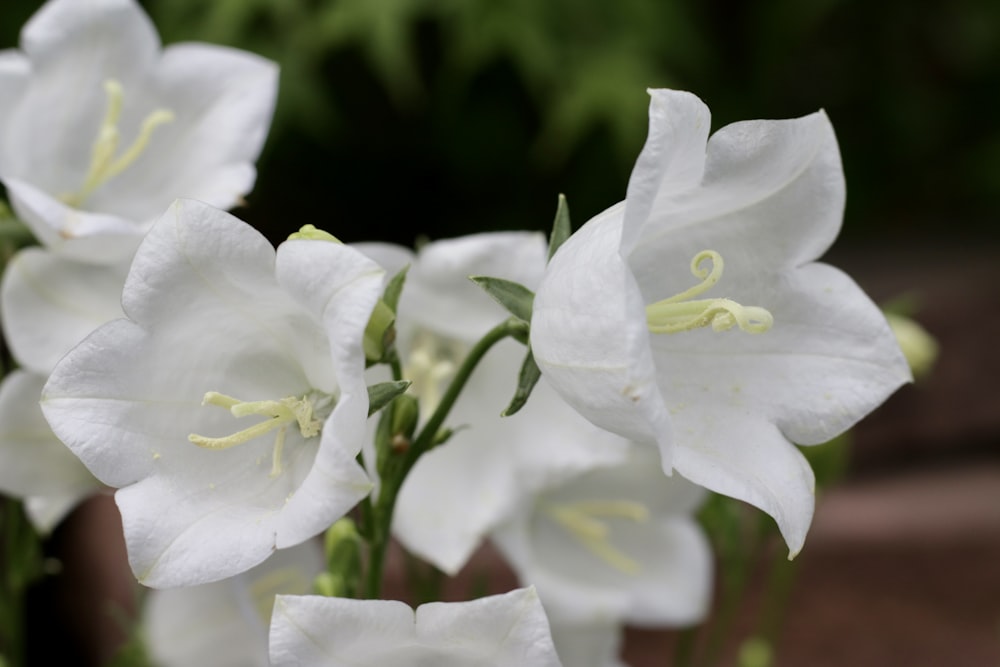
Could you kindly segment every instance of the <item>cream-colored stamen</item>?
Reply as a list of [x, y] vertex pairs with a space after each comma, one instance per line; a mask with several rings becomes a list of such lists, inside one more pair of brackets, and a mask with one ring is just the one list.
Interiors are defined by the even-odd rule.
[[[651, 333], [677, 333], [710, 326], [715, 331], [724, 331], [736, 326], [746, 333], [764, 333], [773, 326], [773, 316], [766, 308], [755, 306], [744, 306], [735, 301], [723, 298], [707, 299], [694, 299], [718, 283], [722, 276], [724, 265], [721, 255], [717, 251], [705, 250], [695, 255], [691, 262], [691, 273], [702, 281], [685, 291], [652, 304], [646, 307], [647, 324]], [[700, 265], [706, 260], [711, 261], [711, 269], [705, 269]]]
[[567, 503], [551, 503], [543, 506], [542, 511], [562, 526], [589, 551], [612, 567], [626, 574], [635, 575], [642, 571], [639, 563], [613, 546], [608, 538], [610, 530], [608, 522], [602, 519], [620, 518], [639, 523], [649, 521], [649, 509], [638, 502], [624, 500], [596, 500]]
[[306, 397], [287, 397], [276, 401], [272, 400], [247, 402], [216, 392], [207, 392], [202, 400], [202, 405], [212, 405], [228, 409], [235, 418], [254, 415], [266, 417], [266, 420], [227, 436], [219, 437], [208, 437], [191, 433], [188, 437], [189, 441], [202, 448], [220, 450], [242, 444], [277, 429], [272, 459], [271, 477], [274, 477], [282, 473], [282, 457], [287, 427], [296, 422], [302, 436], [308, 438], [319, 435], [323, 423], [313, 417], [313, 403]]
[[124, 94], [123, 86], [117, 80], [109, 79], [104, 82], [104, 88], [108, 101], [107, 110], [92, 148], [91, 159], [87, 174], [79, 191], [61, 194], [60, 199], [65, 203], [74, 207], [80, 207], [92, 193], [107, 181], [123, 172], [137, 160], [147, 147], [154, 131], [158, 127], [174, 120], [175, 114], [167, 109], [157, 109], [150, 113], [143, 121], [138, 135], [129, 147], [116, 157], [121, 137], [118, 126], [122, 110]]

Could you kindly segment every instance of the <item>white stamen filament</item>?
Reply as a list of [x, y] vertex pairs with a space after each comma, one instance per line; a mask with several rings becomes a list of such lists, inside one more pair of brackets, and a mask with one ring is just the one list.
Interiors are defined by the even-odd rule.
[[227, 436], [219, 437], [208, 437], [192, 433], [188, 437], [189, 441], [202, 448], [217, 450], [227, 449], [247, 442], [277, 429], [272, 458], [272, 469], [270, 475], [274, 478], [282, 473], [282, 457], [287, 429], [290, 424], [297, 423], [301, 434], [306, 438], [314, 437], [320, 433], [322, 422], [313, 418], [313, 403], [307, 398], [287, 397], [277, 401], [271, 400], [247, 402], [216, 392], [207, 392], [202, 401], [202, 405], [212, 405], [225, 408], [236, 418], [253, 415], [264, 416], [266, 420]]
[[641, 564], [612, 545], [608, 538], [610, 530], [608, 522], [601, 519], [619, 518], [641, 523], [649, 520], [649, 509], [638, 502], [623, 500], [595, 500], [566, 503], [553, 503], [543, 506], [542, 511], [568, 531], [574, 537], [589, 551], [612, 567], [626, 574], [635, 575], [641, 571]]
[[107, 109], [92, 148], [91, 159], [87, 174], [79, 190], [61, 195], [60, 199], [69, 206], [80, 207], [92, 193], [107, 181], [123, 172], [139, 158], [147, 147], [156, 128], [174, 120], [175, 114], [167, 109], [157, 109], [150, 113], [143, 121], [137, 136], [129, 147], [116, 157], [121, 137], [118, 127], [123, 106], [124, 92], [121, 83], [113, 79], [109, 79], [104, 82], [104, 89], [108, 100]]

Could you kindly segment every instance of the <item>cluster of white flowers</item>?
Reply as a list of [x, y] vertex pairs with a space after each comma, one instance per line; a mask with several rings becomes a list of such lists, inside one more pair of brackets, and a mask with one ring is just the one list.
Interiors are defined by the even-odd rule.
[[[589, 221], [549, 258], [544, 237], [535, 233], [494, 233], [429, 243], [416, 251], [377, 243], [347, 246], [316, 230], [296, 234], [276, 249], [258, 232], [224, 211], [249, 191], [278, 90], [275, 64], [247, 53], [196, 43], [161, 48], [154, 28], [134, 0], [50, 0], [23, 29], [21, 50], [0, 53], [0, 176], [16, 213], [42, 245], [21, 251], [6, 267], [2, 288], [3, 331], [19, 367], [0, 386], [0, 490], [22, 499], [39, 530], [49, 530], [77, 501], [104, 486], [115, 488], [133, 574], [153, 591], [144, 621], [150, 650], [160, 665], [476, 665], [618, 666], [622, 625], [687, 626], [704, 619], [712, 592], [712, 553], [694, 514], [710, 491], [744, 500], [773, 516], [793, 555], [802, 548], [814, 511], [814, 473], [796, 445], [822, 444], [850, 427], [911, 376], [883, 314], [844, 273], [816, 261], [840, 231], [845, 189], [837, 143], [827, 115], [732, 124], [709, 136], [710, 113], [695, 95], [667, 90], [651, 90], [650, 131], [622, 202]], [[377, 552], [381, 518], [406, 549], [448, 574], [456, 574], [487, 539], [506, 557], [526, 588], [470, 602], [430, 603], [413, 610], [399, 601], [306, 595], [325, 566], [311, 542], [361, 503], [358, 538]], [[370, 385], [402, 379], [412, 383], [403, 397], [420, 412], [406, 425], [401, 401], [386, 408], [401, 424], [381, 446], [369, 399]], [[516, 282], [528, 305], [513, 318], [469, 279], [472, 274]], [[542, 376], [520, 413], [500, 417], [516, 386], [527, 342]], [[371, 355], [371, 327], [380, 308], [394, 319], [385, 356]], [[513, 323], [489, 353], [476, 347], [504, 322]], [[398, 304], [385, 292], [406, 268]]]

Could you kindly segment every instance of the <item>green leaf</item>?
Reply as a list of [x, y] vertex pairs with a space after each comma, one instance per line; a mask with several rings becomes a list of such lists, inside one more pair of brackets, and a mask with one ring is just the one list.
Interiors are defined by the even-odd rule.
[[369, 408], [368, 415], [369, 417], [388, 405], [391, 401], [404, 392], [412, 384], [408, 381], [389, 381], [368, 386]]
[[518, 283], [499, 278], [484, 276], [470, 276], [470, 279], [483, 289], [492, 298], [516, 317], [529, 323], [531, 318], [534, 293], [529, 289]]
[[504, 417], [511, 416], [520, 410], [526, 403], [533, 389], [541, 375], [541, 372], [533, 357], [531, 349], [529, 348], [521, 368], [518, 380], [518, 384], [514, 396], [509, 405], [500, 415]]
[[564, 194], [560, 194], [558, 198], [557, 210], [553, 224], [552, 230], [549, 241], [549, 246], [548, 259], [550, 260], [557, 250], [570, 236], [572, 232], [570, 217], [567, 200]]
[[391, 309], [393, 313], [397, 313], [398, 304], [405, 282], [408, 271], [410, 266], [405, 266], [397, 273], [393, 277], [387, 284], [383, 294], [382, 301]]

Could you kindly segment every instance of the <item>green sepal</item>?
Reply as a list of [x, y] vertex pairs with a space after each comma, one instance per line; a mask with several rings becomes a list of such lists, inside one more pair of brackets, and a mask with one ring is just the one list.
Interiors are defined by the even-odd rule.
[[386, 286], [383, 294], [382, 301], [391, 309], [394, 314], [398, 309], [398, 303], [404, 286], [408, 271], [410, 267], [406, 265], [390, 279]]
[[379, 300], [374, 308], [364, 331], [363, 344], [363, 350], [367, 361], [373, 363], [384, 359], [386, 348], [393, 342], [394, 336], [393, 325], [395, 321], [395, 312], [383, 300]]
[[499, 278], [484, 276], [469, 276], [471, 280], [484, 290], [487, 294], [516, 317], [526, 322], [530, 322], [534, 297], [534, 292], [519, 283]]
[[368, 386], [369, 406], [368, 415], [369, 417], [382, 409], [391, 402], [398, 396], [407, 390], [411, 383], [410, 381], [389, 381]]
[[570, 216], [567, 200], [564, 194], [559, 194], [557, 208], [549, 243], [548, 259], [550, 260], [557, 250], [570, 236], [572, 232]]
[[533, 357], [530, 346], [521, 367], [518, 379], [518, 384], [513, 397], [509, 405], [500, 415], [504, 417], [511, 416], [520, 410], [526, 403], [533, 389], [541, 375], [541, 372]]
[[326, 560], [326, 571], [316, 577], [313, 586], [316, 593], [330, 597], [353, 597], [360, 588], [362, 570], [361, 553], [362, 539], [353, 520], [349, 517], [342, 517], [327, 530], [324, 540], [324, 548]]

